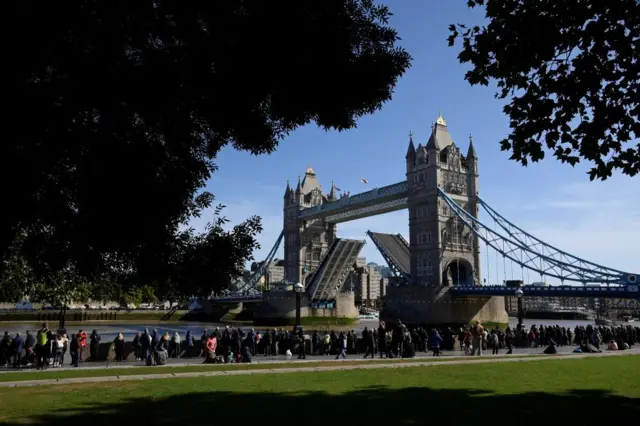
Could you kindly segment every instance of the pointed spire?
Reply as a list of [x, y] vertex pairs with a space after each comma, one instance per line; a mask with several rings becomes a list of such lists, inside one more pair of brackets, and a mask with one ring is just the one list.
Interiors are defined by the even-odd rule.
[[477, 159], [477, 157], [475, 149], [473, 143], [473, 137], [470, 133], [469, 135], [469, 146], [466, 158], [469, 159]]
[[297, 186], [296, 189], [296, 193], [299, 194], [301, 193], [302, 184], [301, 180], [301, 176], [298, 176]]
[[337, 187], [333, 181], [332, 182], [331, 187], [329, 195], [329, 199], [334, 200], [338, 199], [337, 198]]
[[287, 183], [284, 195], [285, 198], [289, 195], [292, 190], [290, 186], [290, 182], [291, 181], [287, 180]]
[[409, 144], [406, 156], [407, 159], [411, 157], [414, 157], [416, 153], [416, 151], [413, 140], [413, 132], [410, 131], [409, 134]]
[[442, 113], [440, 110], [439, 114], [438, 119], [437, 117], [436, 124], [438, 125], [445, 126], [446, 128], [447, 124], [445, 120], [442, 115]]

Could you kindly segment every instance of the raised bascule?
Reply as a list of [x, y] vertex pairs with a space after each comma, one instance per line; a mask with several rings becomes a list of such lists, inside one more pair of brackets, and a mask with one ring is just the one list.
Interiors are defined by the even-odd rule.
[[[283, 205], [283, 230], [262, 266], [248, 279], [238, 283], [220, 300], [237, 301], [268, 300], [274, 296], [257, 291], [257, 285], [280, 245], [284, 241], [285, 281], [303, 283], [306, 290], [304, 301], [311, 307], [335, 303], [339, 309], [349, 303], [348, 292], [345, 283], [364, 244], [364, 240], [341, 239], [337, 235], [337, 224], [344, 222], [404, 209], [409, 210], [409, 242], [400, 235], [371, 232], [367, 233], [401, 284], [388, 288], [380, 319], [423, 324], [461, 324], [476, 320], [506, 323], [507, 315], [503, 296], [514, 295], [515, 288], [482, 282], [480, 240], [511, 262], [540, 276], [558, 278], [564, 285], [555, 287], [523, 286], [525, 294], [559, 297], [603, 297], [640, 299], [636, 274], [623, 272], [581, 259], [545, 243], [508, 221], [479, 196], [479, 164], [471, 135], [465, 155], [454, 142], [441, 115], [433, 125], [428, 141], [415, 147], [411, 133], [405, 160], [407, 180], [354, 195], [340, 192], [333, 182], [328, 193], [324, 193], [314, 170], [310, 167], [294, 187], [287, 183]], [[481, 208], [498, 228], [494, 229], [479, 219]], [[588, 284], [610, 284], [601, 287]]]

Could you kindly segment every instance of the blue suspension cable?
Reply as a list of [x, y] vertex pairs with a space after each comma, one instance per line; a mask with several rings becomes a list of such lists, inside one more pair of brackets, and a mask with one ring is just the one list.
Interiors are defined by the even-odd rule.
[[485, 284], [491, 285], [490, 272], [489, 252], [489, 245], [485, 242], [484, 241], [485, 245], [486, 254], [487, 270], [487, 278]]
[[513, 265], [513, 261], [512, 259], [510, 263], [511, 273], [511, 277], [512, 281], [514, 278]]
[[[495, 255], [496, 259], [496, 283], [494, 284], [498, 285], [499, 283], [499, 276], [500, 278], [499, 269], [499, 254], [497, 250], [494, 251], [496, 251]], [[496, 221], [494, 218], [494, 226], [496, 225]]]

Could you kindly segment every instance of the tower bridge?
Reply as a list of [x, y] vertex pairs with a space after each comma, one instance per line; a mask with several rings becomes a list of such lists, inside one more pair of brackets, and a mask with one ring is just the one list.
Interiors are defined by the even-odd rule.
[[[464, 155], [451, 136], [446, 122], [441, 115], [433, 125], [427, 143], [415, 145], [411, 133], [405, 158], [406, 180], [354, 195], [340, 192], [333, 182], [328, 193], [324, 193], [314, 170], [310, 166], [294, 187], [287, 183], [283, 198], [283, 230], [263, 265], [248, 279], [234, 284], [224, 300], [254, 300], [264, 296], [255, 288], [280, 245], [284, 243], [285, 281], [302, 283], [306, 288], [305, 301], [312, 305], [314, 301], [336, 301], [345, 295], [344, 284], [365, 242], [361, 240], [342, 239], [337, 236], [337, 224], [403, 209], [409, 209], [409, 242], [400, 235], [371, 232], [367, 233], [402, 284], [388, 289], [381, 317], [428, 324], [466, 322], [476, 319], [487, 321], [506, 322], [504, 296], [513, 295], [515, 289], [500, 285], [482, 285], [480, 241], [506, 259], [539, 275], [559, 279], [564, 285], [559, 287], [525, 287], [525, 292], [538, 296], [567, 297], [603, 297], [640, 299], [636, 274], [616, 270], [580, 258], [549, 245], [518, 227], [501, 215], [479, 196], [479, 163], [471, 135]], [[480, 219], [480, 209], [497, 225], [493, 229]], [[594, 287], [589, 284], [606, 284], [610, 287]]]

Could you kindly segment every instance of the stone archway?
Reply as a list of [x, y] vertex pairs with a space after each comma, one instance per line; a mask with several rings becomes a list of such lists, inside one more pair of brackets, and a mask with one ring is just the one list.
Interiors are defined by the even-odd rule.
[[474, 272], [473, 267], [467, 259], [460, 258], [450, 260], [443, 271], [443, 285], [474, 285]]

